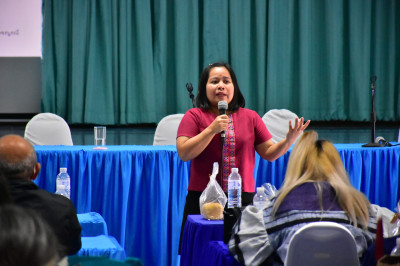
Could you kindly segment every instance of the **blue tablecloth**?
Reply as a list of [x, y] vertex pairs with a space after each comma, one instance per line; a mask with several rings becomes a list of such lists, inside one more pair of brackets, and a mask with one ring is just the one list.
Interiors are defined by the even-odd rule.
[[102, 235], [108, 235], [108, 230], [107, 225], [104, 219], [99, 213], [93, 212], [87, 212], [89, 213], [84, 213], [78, 214], [78, 220], [82, 228], [81, 235], [82, 237], [86, 237]]
[[[372, 148], [363, 148], [361, 144], [334, 144], [337, 149], [348, 172], [350, 180], [353, 186], [364, 193], [372, 203], [394, 210], [396, 206], [399, 196], [400, 162], [400, 146]], [[256, 181], [256, 186], [260, 186], [264, 183], [268, 182], [279, 188], [283, 181], [290, 152], [290, 151], [273, 163], [262, 160], [256, 154], [256, 164], [254, 173]]]
[[67, 167], [71, 180], [71, 198], [79, 214], [92, 211], [100, 213], [104, 218], [108, 226], [109, 235], [114, 236], [126, 251], [128, 257], [137, 257], [141, 259], [144, 265], [176, 265], [177, 259], [181, 223], [187, 190], [190, 164], [181, 161], [174, 146], [107, 146], [107, 150], [94, 150], [92, 146], [34, 146], [42, 168], [35, 182], [43, 189], [54, 192], [56, 185], [56, 178], [60, 167]]
[[[181, 223], [187, 190], [190, 168], [190, 162], [182, 162], [177, 154], [175, 146], [127, 146], [107, 146], [107, 150], [94, 150], [92, 146], [35, 146], [42, 168], [35, 182], [42, 188], [54, 192], [56, 179], [60, 167], [67, 167], [71, 178], [71, 198], [79, 213], [94, 211], [100, 213], [107, 222], [110, 235], [114, 236], [125, 249], [128, 256], [140, 258], [145, 265], [176, 265]], [[397, 202], [399, 190], [400, 166], [400, 146], [377, 148], [362, 148], [360, 144], [335, 144], [350, 175], [350, 180], [355, 187], [366, 194], [371, 202], [393, 210]], [[290, 152], [273, 162], [262, 160], [256, 154], [256, 164], [254, 172], [257, 186], [269, 182], [279, 188], [284, 178]]]
[[181, 256], [180, 265], [183, 266], [195, 266], [197, 265], [202, 266], [202, 256], [204, 256], [204, 251], [207, 249], [209, 240], [223, 240], [223, 220], [216, 221], [212, 221], [204, 219], [201, 215], [189, 215], [186, 222], [182, 238]]
[[106, 235], [97, 235], [99, 236], [82, 237], [82, 248], [78, 251], [77, 256], [105, 257], [115, 260], [124, 261], [126, 258], [126, 253], [125, 251], [114, 237]]

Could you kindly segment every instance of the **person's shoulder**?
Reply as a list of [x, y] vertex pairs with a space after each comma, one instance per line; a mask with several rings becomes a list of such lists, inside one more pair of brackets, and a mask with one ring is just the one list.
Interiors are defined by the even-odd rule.
[[185, 114], [185, 116], [196, 117], [194, 118], [200, 119], [209, 116], [213, 116], [213, 114], [209, 112], [208, 111], [201, 108], [190, 108]]
[[38, 192], [42, 194], [43, 198], [47, 199], [47, 204], [50, 204], [54, 206], [52, 207], [66, 208], [70, 208], [74, 206], [71, 200], [67, 198], [64, 196], [47, 191], [39, 188], [38, 191]]
[[72, 201], [64, 196], [57, 194], [49, 192], [48, 193], [50, 194], [54, 201], [55, 201], [61, 204], [66, 205], [71, 205], [72, 203]]
[[36, 209], [42, 211], [60, 211], [64, 210], [75, 209], [74, 205], [69, 199], [65, 197], [48, 191], [40, 188], [32, 182], [28, 189], [27, 185], [26, 187], [12, 190], [12, 197], [14, 201], [17, 205], [21, 205], [25, 206], [29, 208]]
[[77, 212], [75, 206], [72, 201], [64, 196], [49, 192], [51, 195], [51, 203], [49, 200], [48, 204], [52, 204], [53, 206], [49, 209], [51, 209], [55, 212], [59, 212], [60, 217], [73, 217], [73, 219], [77, 221], [77, 215], [76, 217]]
[[205, 114], [209, 113], [205, 110], [201, 108], [195, 107], [193, 108], [192, 108], [186, 111], [186, 113], [195, 114]]
[[243, 115], [259, 116], [257, 112], [251, 109], [239, 107], [239, 109], [237, 111], [238, 114]]

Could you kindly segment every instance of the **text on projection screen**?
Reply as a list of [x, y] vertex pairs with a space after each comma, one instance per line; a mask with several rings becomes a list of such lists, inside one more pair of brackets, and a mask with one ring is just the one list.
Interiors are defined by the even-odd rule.
[[41, 57], [41, 42], [42, 20], [41, 8], [42, 0], [0, 0], [0, 57]]

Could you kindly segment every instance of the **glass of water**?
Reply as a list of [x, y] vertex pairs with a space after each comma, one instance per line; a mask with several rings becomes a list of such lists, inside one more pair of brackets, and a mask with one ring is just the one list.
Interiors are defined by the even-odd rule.
[[98, 126], [94, 127], [94, 145], [97, 146], [105, 146], [106, 144], [106, 127], [104, 126]]

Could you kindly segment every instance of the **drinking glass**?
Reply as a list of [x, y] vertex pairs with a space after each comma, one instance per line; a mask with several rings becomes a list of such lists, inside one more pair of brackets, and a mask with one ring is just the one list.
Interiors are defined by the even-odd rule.
[[94, 127], [94, 145], [97, 146], [105, 146], [106, 144], [106, 127], [104, 126], [98, 126]]

